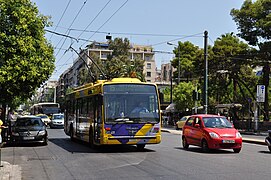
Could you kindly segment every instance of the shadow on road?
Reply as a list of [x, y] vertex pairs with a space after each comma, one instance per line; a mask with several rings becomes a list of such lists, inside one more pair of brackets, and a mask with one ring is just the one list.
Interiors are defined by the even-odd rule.
[[137, 146], [129, 145], [115, 145], [105, 146], [107, 145], [101, 146], [96, 146], [95, 148], [91, 148], [88, 143], [78, 140], [71, 141], [69, 138], [50, 138], [49, 141], [71, 153], [122, 153], [141, 152], [153, 152], [155, 151], [145, 148], [144, 150], [138, 151], [136, 147]]
[[175, 149], [186, 151], [191, 152], [197, 153], [208, 154], [237, 154], [235, 153], [234, 153], [232, 149], [214, 149], [208, 150], [210, 151], [206, 153], [202, 152], [202, 151], [200, 147], [190, 147], [187, 149], [185, 149], [181, 147], [175, 147]]

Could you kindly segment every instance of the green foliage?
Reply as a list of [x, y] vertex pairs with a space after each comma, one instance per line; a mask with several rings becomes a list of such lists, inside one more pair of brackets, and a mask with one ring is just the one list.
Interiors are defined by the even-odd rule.
[[[271, 40], [270, 42], [271, 36], [271, 0], [258, 0], [254, 1], [250, 0], [245, 0], [241, 8], [239, 9], [232, 9], [231, 14], [238, 27], [238, 30], [241, 32], [237, 35], [246, 40], [249, 44], [254, 46], [258, 46], [259, 50], [257, 54], [255, 54], [254, 60], [255, 60], [254, 64], [260, 64], [263, 68], [263, 80], [262, 84], [269, 88], [269, 83], [270, 79], [269, 77], [270, 71], [270, 67], [269, 63], [271, 55], [270, 56]], [[269, 105], [268, 96], [269, 92], [266, 90], [264, 108], [265, 120], [269, 120]]]
[[140, 80], [145, 81], [145, 79], [143, 73], [144, 60], [136, 58], [132, 60], [131, 61], [129, 49], [131, 48], [129, 40], [126, 37], [124, 40], [120, 38], [115, 38], [114, 40], [109, 42], [109, 49], [113, 50], [112, 55], [108, 56], [107, 60], [104, 62], [105, 70], [106, 74], [110, 75], [111, 78], [118, 77], [130, 77], [131, 73], [135, 72], [137, 76]]
[[191, 82], [185, 83], [187, 82], [181, 82], [180, 84], [173, 89], [173, 101], [176, 105], [176, 109], [177, 109], [182, 112], [185, 111], [186, 111], [187, 108], [190, 109], [193, 107], [194, 107], [193, 94], [193, 90], [195, 90], [195, 85]]
[[232, 9], [231, 11], [231, 15], [232, 15], [235, 22], [237, 23], [238, 29], [240, 32], [240, 37], [246, 40], [252, 45], [256, 45], [261, 42], [262, 42], [262, 39], [270, 39], [271, 35], [271, 16], [270, 12], [271, 8], [271, 0], [258, 0], [254, 2], [251, 0], [245, 0], [240, 10], [236, 9]]
[[45, 81], [49, 78], [54, 69], [54, 63], [53, 48], [47, 41], [44, 36], [44, 27], [49, 25], [48, 18], [40, 14], [39, 13], [37, 7], [28, 0], [0, 0], [0, 58], [0, 87], [1, 91], [0, 98], [0, 102], [7, 104], [13, 104], [13, 99], [18, 99], [25, 100], [31, 97], [36, 88], [37, 88]]

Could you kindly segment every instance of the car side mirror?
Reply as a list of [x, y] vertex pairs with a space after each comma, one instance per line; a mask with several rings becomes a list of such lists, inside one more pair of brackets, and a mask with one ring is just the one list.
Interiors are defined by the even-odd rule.
[[200, 128], [200, 125], [199, 124], [195, 124], [195, 128]]

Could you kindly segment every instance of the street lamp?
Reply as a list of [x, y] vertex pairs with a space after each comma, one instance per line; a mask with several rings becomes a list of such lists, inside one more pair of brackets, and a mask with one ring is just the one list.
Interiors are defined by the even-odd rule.
[[174, 46], [178, 48], [178, 85], [180, 82], [180, 49], [178, 45], [168, 42], [166, 43], [169, 45], [170, 45]]

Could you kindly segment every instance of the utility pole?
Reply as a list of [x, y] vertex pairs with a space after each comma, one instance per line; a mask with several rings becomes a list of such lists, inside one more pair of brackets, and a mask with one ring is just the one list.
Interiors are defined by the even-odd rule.
[[172, 65], [170, 62], [170, 105], [173, 101], [172, 95], [173, 93], [173, 88], [172, 75]]
[[177, 84], [181, 83], [180, 82], [180, 47], [178, 43], [178, 45], [176, 44], [170, 43], [172, 42], [167, 42], [168, 45], [176, 46], [174, 47], [177, 48], [178, 52], [177, 50], [178, 56], [178, 75]]
[[204, 34], [204, 59], [205, 65], [204, 80], [204, 93], [203, 91], [204, 95], [204, 111], [206, 115], [208, 112], [208, 60], [207, 62], [208, 50], [207, 52], [208, 47], [206, 46], [208, 46], [207, 42], [208, 36], [208, 31], [205, 31]]

